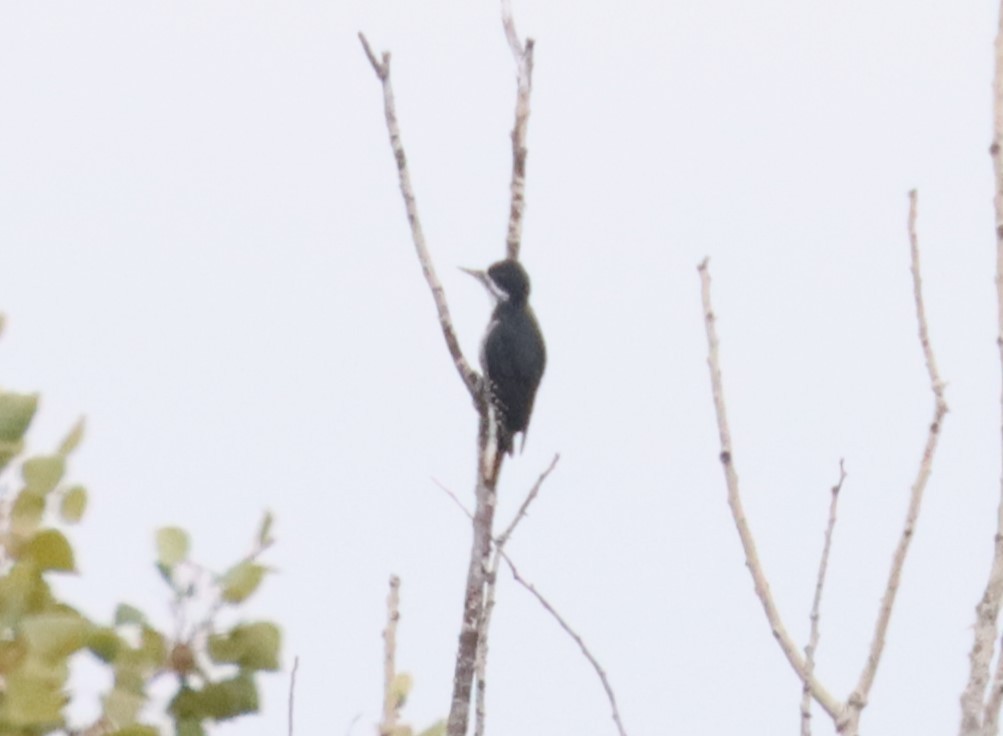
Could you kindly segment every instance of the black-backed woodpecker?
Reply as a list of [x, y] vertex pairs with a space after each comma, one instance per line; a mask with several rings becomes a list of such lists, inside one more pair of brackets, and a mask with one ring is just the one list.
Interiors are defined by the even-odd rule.
[[495, 306], [481, 346], [480, 361], [497, 419], [499, 453], [513, 454], [513, 437], [521, 432], [523, 445], [537, 390], [545, 369], [546, 353], [544, 341], [533, 311], [528, 302], [530, 283], [528, 275], [518, 261], [509, 259], [494, 263], [485, 271], [462, 269], [482, 282], [496, 302]]

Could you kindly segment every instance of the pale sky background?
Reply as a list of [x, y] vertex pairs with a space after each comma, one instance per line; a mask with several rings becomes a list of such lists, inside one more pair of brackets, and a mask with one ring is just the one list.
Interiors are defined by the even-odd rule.
[[[990, 559], [1000, 472], [999, 368], [996, 353], [990, 114], [994, 2], [574, 1], [516, 2], [517, 26], [537, 43], [523, 256], [550, 356], [525, 451], [503, 471], [499, 520], [504, 522], [556, 451], [563, 459], [509, 548], [522, 570], [577, 628], [609, 672], [629, 734], [796, 734], [800, 687], [768, 631], [727, 509], [706, 366], [696, 263], [710, 255], [737, 464], [749, 518], [786, 625], [803, 642], [829, 495], [842, 456], [848, 470], [824, 603], [818, 675], [841, 698], [853, 688], [862, 665], [932, 409], [913, 313], [905, 224], [908, 189], [918, 187], [929, 326], [951, 405], [871, 703], [862, 719], [866, 734], [955, 732], [974, 615]], [[370, 734], [381, 704], [381, 632], [388, 574], [403, 576], [399, 663], [417, 682], [405, 716], [420, 727], [447, 714], [470, 531], [433, 477], [471, 501], [476, 417], [448, 356], [411, 244], [384, 125], [380, 89], [354, 34], [364, 29], [376, 49], [391, 49], [398, 110], [426, 231], [467, 354], [472, 360], [490, 308], [484, 293], [456, 266], [482, 267], [503, 256], [515, 73], [494, 2], [95, 1], [0, 4], [0, 307], [9, 320], [0, 348], [2, 385], [44, 393], [30, 446], [45, 452], [82, 413], [89, 429], [71, 472], [93, 492], [86, 523], [72, 532], [83, 576], [61, 587], [92, 616], [108, 619], [121, 596], [166, 623], [168, 594], [152, 567], [154, 528], [174, 523], [190, 530], [198, 558], [223, 566], [244, 552], [264, 508], [275, 511], [278, 545], [267, 558], [278, 569], [246, 612], [283, 623], [285, 673], [264, 678], [263, 716], [215, 729], [218, 734], [285, 734], [288, 668], [298, 653], [297, 733], [345, 734]], [[592, 669], [544, 611], [506, 576], [501, 583], [489, 665], [490, 733], [613, 735], [607, 702]], [[81, 695], [104, 684], [80, 676]], [[834, 731], [819, 713], [816, 735]]]

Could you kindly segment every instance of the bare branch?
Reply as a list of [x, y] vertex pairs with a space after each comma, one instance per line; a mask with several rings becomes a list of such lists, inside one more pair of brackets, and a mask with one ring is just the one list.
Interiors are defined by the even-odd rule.
[[[983, 702], [989, 677], [989, 668], [996, 649], [997, 623], [1003, 591], [1003, 478], [1001, 478], [1001, 492], [997, 513], [997, 529], [994, 539], [994, 553], [985, 589], [981, 599], [977, 605], [972, 648], [969, 655], [970, 669], [967, 685], [960, 698], [962, 712], [960, 736], [974, 736], [985, 733], [997, 734], [1000, 705], [999, 695], [992, 694], [983, 712]], [[999, 14], [999, 25], [995, 42], [995, 61], [993, 113], [993, 137], [990, 149], [995, 188], [994, 201], [997, 255], [996, 277], [998, 320], [997, 342], [1001, 367], [1003, 369], [1003, 154], [1000, 149], [1003, 144], [1003, 2]], [[1003, 412], [1003, 396], [1001, 396], [1001, 412]]]
[[915, 225], [917, 197], [915, 190], [909, 192], [910, 204], [908, 224], [914, 297], [919, 335], [934, 398], [934, 411], [916, 478], [912, 486], [904, 527], [895, 550], [887, 584], [881, 603], [868, 656], [856, 687], [848, 699], [848, 734], [854, 736], [859, 715], [866, 704], [884, 648], [886, 635], [905, 560], [920, 512], [923, 493], [931, 472], [943, 419], [948, 410], [944, 395], [944, 384], [939, 375], [929, 337], [922, 292], [919, 251]]
[[297, 670], [298, 672], [299, 659], [298, 655], [294, 657], [294, 661], [290, 676], [290, 680], [288, 700], [288, 736], [293, 736], [294, 732], [294, 698]]
[[782, 650], [797, 674], [810, 689], [813, 697], [829, 715], [838, 721], [842, 715], [844, 706], [821, 685], [807, 669], [805, 661], [782, 621], [757, 554], [756, 545], [747, 521], [739, 493], [738, 477], [734, 465], [730, 432], [727, 417], [719, 360], [719, 346], [710, 294], [710, 277], [707, 258], [699, 266], [703, 307], [709, 354], [708, 361], [721, 448], [720, 458], [725, 475], [729, 505], [745, 554], [747, 567], [752, 577], [756, 594], [762, 605], [772, 631]]
[[383, 633], [384, 643], [384, 699], [382, 717], [379, 732], [381, 736], [391, 736], [395, 733], [402, 699], [395, 684], [397, 675], [395, 663], [396, 647], [396, 631], [399, 618], [399, 596], [400, 578], [396, 575], [391, 575], [389, 582], [389, 592], [387, 600], [387, 622]]
[[[620, 736], [626, 736], [618, 709], [614, 692], [604, 670], [578, 634], [535, 587], [521, 576], [511, 559], [504, 549], [500, 549], [497, 554], [509, 567], [515, 580], [528, 590], [555, 619], [561, 627], [577, 644], [598, 675], [609, 700], [614, 721], [617, 726]], [[432, 480], [448, 495], [468, 518], [473, 518], [470, 512], [453, 492], [438, 481]], [[541, 476], [529, 494], [534, 497], [539, 487], [556, 465], [558, 457], [556, 457]], [[528, 496], [508, 531], [510, 536], [516, 522], [524, 512], [522, 507], [527, 507], [530, 500]]]
[[534, 484], [521, 505], [512, 521], [502, 534], [498, 535], [495, 540], [496, 549], [503, 548], [514, 531], [520, 520], [526, 516], [529, 507], [538, 494], [541, 487], [551, 473], [555, 468], [560, 459], [560, 453], [554, 455], [554, 457], [549, 465], [540, 475]]
[[512, 521], [503, 533], [495, 538], [494, 543], [495, 548], [490, 571], [487, 577], [487, 584], [485, 594], [485, 605], [481, 620], [478, 649], [475, 668], [476, 683], [475, 736], [483, 736], [485, 727], [486, 669], [490, 623], [495, 603], [495, 594], [500, 558], [504, 551], [504, 547], [522, 518], [526, 515], [528, 508], [537, 495], [545, 480], [555, 468], [560, 456], [556, 453], [550, 464], [541, 474], [528, 493]]
[[774, 635], [795, 671], [810, 688], [814, 699], [836, 720], [840, 717], [843, 707], [806, 669], [805, 662], [782, 622], [756, 551], [755, 542], [747, 522], [739, 493], [738, 478], [735, 470], [719, 361], [719, 347], [710, 295], [710, 278], [707, 258], [699, 266], [704, 314], [709, 350], [708, 362], [710, 373], [721, 447], [720, 459], [724, 470], [728, 492], [728, 501], [745, 553], [747, 566], [753, 579], [754, 586]]
[[508, 259], [518, 259], [521, 243], [523, 218], [525, 209], [526, 161], [528, 152], [527, 143], [527, 133], [532, 82], [534, 39], [528, 38], [524, 45], [519, 39], [515, 27], [510, 0], [502, 0], [502, 19], [504, 31], [517, 67], [517, 94], [515, 112], [515, 123], [511, 134], [513, 155], [513, 166], [511, 184], [511, 199], [509, 221], [506, 242]]
[[447, 726], [447, 736], [466, 736], [468, 725], [474, 678], [479, 650], [480, 628], [485, 602], [485, 594], [489, 572], [494, 512], [496, 507], [496, 486], [501, 455], [495, 453], [495, 447], [487, 440], [489, 423], [493, 421], [490, 413], [486, 411], [480, 415], [480, 435], [475, 511], [473, 517], [473, 539], [465, 592], [463, 613], [454, 674], [453, 692]]
[[[836, 513], [839, 494], [846, 476], [842, 458], [839, 464], [840, 475], [836, 485], [832, 487], [828, 521], [824, 535], [824, 543], [818, 571], [814, 596], [810, 614], [810, 631], [809, 642], [805, 647], [806, 672], [810, 675], [814, 674], [815, 655], [819, 640], [820, 605], [825, 581], [833, 531], [837, 518]], [[811, 736], [811, 691], [807, 684], [803, 682], [802, 689], [801, 714], [801, 736]]]
[[365, 36], [360, 32], [359, 37], [367, 57], [382, 85], [386, 123], [391, 146], [397, 166], [401, 190], [416, 252], [426, 281], [429, 287], [436, 306], [443, 335], [457, 371], [475, 401], [479, 401], [480, 377], [470, 366], [463, 355], [453, 327], [443, 287], [435, 272], [431, 257], [427, 249], [418, 211], [396, 114], [390, 75], [390, 53], [385, 51], [382, 55], [382, 61], [378, 61]]
[[575, 641], [582, 653], [590, 663], [596, 672], [606, 693], [612, 712], [613, 719], [621, 736], [627, 736], [624, 728], [616, 702], [615, 694], [604, 670], [598, 661], [588, 648], [581, 637], [531, 583], [523, 579], [507, 554], [502, 553], [502, 557], [508, 566], [515, 580], [533, 595], [538, 601], [554, 618], [562, 629]]
[[995, 736], [999, 733], [999, 716], [1003, 699], [1003, 658], [997, 660], [996, 668], [983, 714], [983, 733]]

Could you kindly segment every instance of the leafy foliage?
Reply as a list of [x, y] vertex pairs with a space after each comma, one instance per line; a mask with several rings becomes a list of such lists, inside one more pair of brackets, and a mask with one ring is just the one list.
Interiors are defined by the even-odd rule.
[[[111, 623], [94, 622], [52, 592], [51, 576], [77, 573], [73, 544], [58, 526], [81, 522], [89, 504], [85, 486], [64, 484], [69, 459], [84, 438], [83, 420], [72, 428], [54, 453], [24, 457], [25, 438], [38, 408], [38, 395], [0, 391], [0, 472], [6, 481], [0, 484], [0, 633], [0, 735], [39, 736], [66, 728], [67, 689], [72, 658], [80, 652], [110, 669], [113, 685], [102, 697], [102, 717], [81, 732], [121, 736], [156, 736], [158, 729], [140, 720], [149, 702], [148, 690], [154, 679], [169, 678], [177, 688], [166, 709], [179, 736], [198, 736], [205, 733], [206, 723], [258, 712], [259, 705], [256, 678], [260, 672], [279, 669], [280, 629], [271, 622], [245, 622], [217, 631], [219, 614], [225, 608], [238, 610], [257, 590], [269, 569], [256, 560], [271, 544], [272, 515], [266, 514], [255, 535], [252, 552], [217, 574], [192, 561], [189, 535], [179, 527], [164, 527], [155, 533], [156, 569], [169, 586], [176, 626], [170, 635], [155, 628], [140, 609], [125, 603], [118, 605]], [[20, 473], [13, 496], [9, 490], [15, 470]]]

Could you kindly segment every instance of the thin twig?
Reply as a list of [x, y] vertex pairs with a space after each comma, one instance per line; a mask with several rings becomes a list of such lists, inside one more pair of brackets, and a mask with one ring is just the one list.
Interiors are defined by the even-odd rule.
[[537, 496], [543, 484], [555, 468], [560, 459], [560, 454], [557, 452], [548, 466], [540, 475], [532, 487], [509, 525], [502, 534], [496, 536], [495, 540], [496, 548], [503, 548], [519, 523], [526, 515], [529, 507]]
[[[994, 692], [983, 710], [990, 665], [996, 649], [997, 623], [1003, 591], [1003, 477], [1001, 477], [1001, 492], [997, 512], [997, 528], [994, 540], [994, 553], [985, 589], [981, 599], [977, 605], [968, 681], [960, 699], [962, 714], [960, 730], [961, 736], [975, 736], [985, 733], [997, 733], [1001, 699]], [[1003, 370], [1003, 153], [1000, 148], [1003, 144], [1003, 3], [1001, 3], [998, 20], [999, 25], [995, 41], [995, 70], [993, 86], [993, 136], [990, 150], [995, 190], [994, 203], [997, 257], [996, 272], [997, 305], [998, 315], [997, 340], [1000, 363]], [[1001, 413], [1003, 413], [1003, 395], [1001, 395]]]
[[511, 259], [518, 259], [521, 243], [523, 218], [525, 209], [526, 162], [528, 152], [527, 143], [527, 133], [532, 83], [534, 40], [528, 37], [524, 45], [520, 40], [515, 28], [510, 0], [502, 0], [501, 4], [503, 28], [517, 67], [517, 95], [515, 111], [515, 122], [511, 135], [513, 155], [513, 168], [510, 188], [511, 196], [508, 230], [506, 241], [507, 257]]
[[797, 645], [788, 632], [782, 621], [757, 554], [756, 545], [747, 521], [739, 493], [738, 477], [733, 462], [732, 445], [725, 404], [719, 359], [719, 346], [711, 300], [708, 258], [698, 266], [701, 282], [701, 288], [705, 325], [708, 343], [708, 361], [721, 448], [720, 459], [725, 475], [729, 505], [745, 553], [746, 565], [752, 577], [756, 594], [761, 603], [774, 636], [794, 670], [811, 691], [812, 696], [832, 718], [838, 720], [845, 707], [817, 681], [812, 673], [807, 671], [806, 664]]
[[382, 85], [385, 117], [391, 146], [397, 166], [401, 191], [405, 206], [415, 248], [423, 273], [435, 303], [443, 335], [457, 371], [473, 398], [477, 401], [480, 393], [480, 379], [476, 371], [471, 368], [463, 354], [454, 330], [443, 287], [436, 274], [431, 257], [427, 249], [418, 211], [396, 114], [393, 92], [390, 77], [390, 52], [384, 52], [378, 61], [365, 36], [360, 31], [358, 35], [368, 59]]
[[525, 517], [529, 507], [538, 494], [544, 482], [556, 466], [560, 456], [556, 453], [549, 466], [542, 472], [522, 503], [512, 521], [502, 534], [495, 537], [494, 544], [494, 552], [485, 592], [485, 602], [479, 633], [479, 643], [475, 666], [476, 687], [475, 692], [475, 736], [483, 736], [485, 727], [486, 669], [490, 623], [495, 603], [495, 594], [500, 558], [505, 546], [521, 519]]
[[626, 736], [626, 732], [617, 706], [615, 694], [604, 670], [596, 658], [585, 644], [582, 638], [567, 622], [535, 587], [521, 576], [507, 554], [502, 553], [502, 557], [508, 566], [515, 580], [533, 595], [537, 600], [552, 616], [563, 630], [575, 641], [582, 653], [590, 663], [596, 672], [606, 693], [612, 712], [612, 717], [617, 727], [620, 736]]
[[[815, 590], [810, 615], [810, 632], [809, 641], [805, 648], [806, 673], [814, 675], [815, 656], [820, 636], [819, 630], [820, 606], [826, 576], [833, 531], [837, 517], [836, 513], [839, 494], [846, 476], [843, 459], [839, 464], [840, 475], [837, 484], [832, 487], [828, 521], [824, 535], [824, 543], [819, 565]], [[811, 736], [811, 690], [804, 682], [802, 688], [801, 715], [801, 736]]]
[[919, 250], [916, 232], [917, 193], [913, 189], [909, 194], [910, 204], [908, 222], [913, 288], [919, 336], [934, 399], [934, 411], [915, 481], [912, 486], [904, 526], [895, 550], [887, 584], [881, 602], [869, 653], [856, 687], [847, 699], [848, 711], [844, 732], [851, 736], [856, 736], [860, 713], [866, 705], [884, 649], [887, 630], [900, 582], [904, 563], [916, 526], [926, 485], [932, 470], [932, 465], [940, 434], [941, 424], [948, 410], [944, 395], [944, 384], [939, 375], [929, 336], [922, 291]]
[[290, 676], [290, 680], [288, 702], [288, 736], [293, 736], [294, 732], [294, 698], [297, 670], [298, 672], [299, 659], [298, 655], [294, 657], [294, 661]]
[[387, 622], [383, 633], [384, 643], [384, 697], [382, 721], [379, 728], [381, 736], [392, 736], [395, 732], [402, 698], [397, 690], [395, 658], [396, 652], [396, 635], [397, 625], [400, 617], [399, 608], [399, 598], [400, 578], [396, 575], [391, 575], [389, 582], [389, 591], [387, 601]]
[[[500, 556], [506, 563], [512, 572], [514, 579], [527, 589], [555, 619], [562, 628], [577, 644], [598, 675], [608, 698], [614, 720], [621, 736], [626, 736], [616, 702], [615, 694], [606, 674], [598, 661], [585, 644], [581, 636], [574, 631], [566, 621], [536, 588], [519, 574], [507, 552], [500, 550]], [[433, 479], [437, 486], [447, 494], [467, 517], [473, 519], [472, 514], [452, 491], [438, 481]], [[549, 475], [556, 462], [556, 458], [544, 473]], [[542, 483], [543, 476], [537, 483]]]

